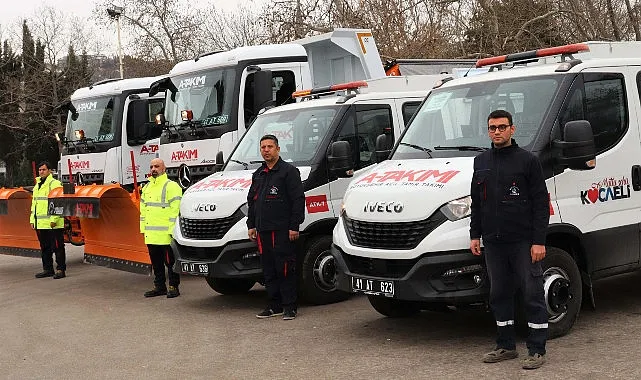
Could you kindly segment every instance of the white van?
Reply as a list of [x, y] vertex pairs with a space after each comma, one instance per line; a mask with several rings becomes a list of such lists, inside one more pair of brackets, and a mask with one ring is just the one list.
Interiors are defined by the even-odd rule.
[[386, 316], [406, 315], [435, 305], [459, 305], [487, 301], [489, 286], [482, 259], [471, 254], [469, 244], [470, 189], [474, 156], [491, 146], [487, 131], [487, 116], [494, 109], [505, 109], [512, 113], [516, 127], [515, 142], [540, 157], [550, 197], [550, 222], [547, 238], [547, 256], [543, 262], [545, 291], [551, 338], [566, 333], [576, 321], [584, 296], [593, 301], [591, 288], [594, 280], [639, 269], [641, 248], [641, 151], [640, 130], [641, 42], [589, 42], [479, 60], [477, 67], [490, 67], [489, 72], [448, 81], [432, 91], [395, 147], [391, 159], [355, 176], [346, 192], [341, 216], [334, 230], [332, 252], [337, 260], [339, 288], [344, 291], [366, 293], [373, 307]]

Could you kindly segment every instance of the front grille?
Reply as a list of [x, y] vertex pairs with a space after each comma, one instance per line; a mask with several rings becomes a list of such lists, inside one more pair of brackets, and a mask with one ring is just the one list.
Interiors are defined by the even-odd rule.
[[193, 219], [180, 217], [179, 220], [182, 236], [189, 239], [202, 240], [217, 240], [222, 239], [225, 234], [231, 229], [233, 225], [243, 218], [244, 214], [238, 209], [234, 214], [228, 217], [216, 219]]
[[350, 255], [343, 253], [343, 257], [351, 273], [368, 276], [391, 278], [403, 278], [414, 266], [418, 262], [419, 258], [413, 259], [376, 259]]
[[348, 237], [352, 245], [366, 248], [400, 250], [401, 249], [413, 249], [431, 232], [440, 225], [447, 219], [443, 213], [437, 211], [427, 219], [421, 221], [405, 222], [368, 222], [351, 219], [345, 215], [343, 217], [344, 223]]
[[[192, 185], [204, 178], [216, 172], [216, 165], [202, 165], [200, 166], [189, 166], [190, 179]], [[178, 177], [179, 167], [173, 168], [167, 168], [166, 171], [168, 178], [175, 181], [178, 181]]]

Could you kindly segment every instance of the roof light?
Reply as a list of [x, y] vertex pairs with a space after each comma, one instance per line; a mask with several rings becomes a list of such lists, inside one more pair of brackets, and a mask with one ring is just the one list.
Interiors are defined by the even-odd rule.
[[333, 85], [329, 86], [324, 86], [310, 89], [297, 91], [292, 94], [292, 98], [302, 97], [316, 94], [336, 92], [346, 90], [355, 90], [362, 87], [367, 87], [368, 85], [366, 81], [355, 81], [346, 83]]
[[588, 44], [571, 44], [562, 46], [541, 49], [522, 52], [499, 56], [480, 59], [477, 61], [475, 66], [478, 68], [493, 65], [524, 60], [529, 59], [546, 57], [565, 54], [572, 54], [590, 50]]
[[85, 134], [84, 130], [80, 129], [82, 130], [74, 130], [75, 137], [79, 140], [81, 140], [85, 139]]
[[189, 121], [193, 120], [193, 111], [191, 110], [182, 110], [181, 113], [181, 117], [183, 121]]

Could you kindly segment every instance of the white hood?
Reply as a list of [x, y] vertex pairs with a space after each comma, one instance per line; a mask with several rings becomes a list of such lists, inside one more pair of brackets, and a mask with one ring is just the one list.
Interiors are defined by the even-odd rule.
[[[201, 180], [186, 190], [183, 196], [180, 207], [181, 216], [188, 218], [201, 219], [214, 219], [227, 217], [232, 215], [239, 207], [247, 202], [247, 197], [251, 182], [254, 170], [243, 170], [239, 171], [224, 171], [215, 173]], [[311, 167], [299, 167], [302, 180], [306, 180], [310, 173]]]
[[344, 207], [348, 217], [359, 220], [393, 222], [414, 221], [426, 219], [437, 209], [447, 202], [470, 195], [470, 183], [473, 171], [473, 157], [457, 157], [455, 158], [446, 158], [394, 161], [386, 161], [377, 165], [373, 168], [352, 180], [344, 197]]

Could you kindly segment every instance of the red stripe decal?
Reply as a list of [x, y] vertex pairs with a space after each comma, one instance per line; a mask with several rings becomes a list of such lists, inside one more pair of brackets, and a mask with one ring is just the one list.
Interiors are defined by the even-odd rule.
[[284, 276], [287, 277], [287, 263], [288, 265], [287, 261], [285, 261], [284, 266]]
[[272, 231], [272, 248], [275, 248], [275, 231]]
[[261, 254], [263, 253], [262, 245], [259, 233], [257, 231], [257, 242], [260, 255]]

